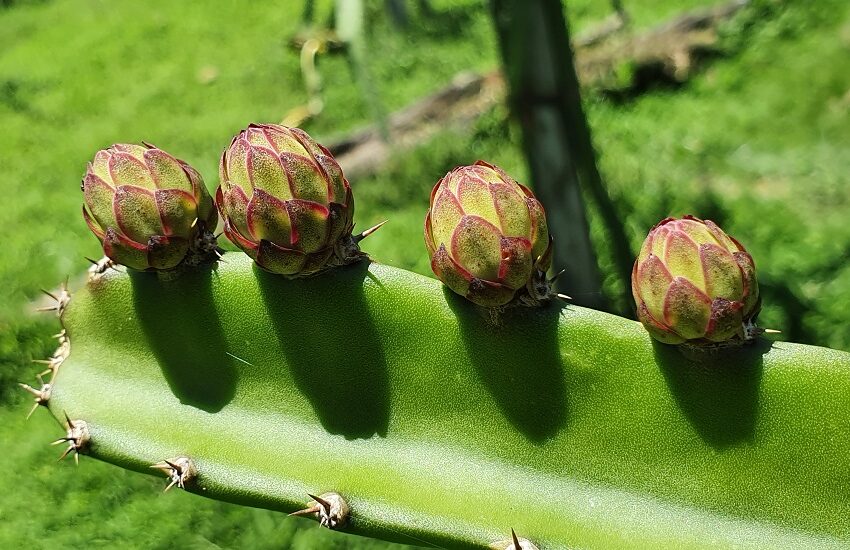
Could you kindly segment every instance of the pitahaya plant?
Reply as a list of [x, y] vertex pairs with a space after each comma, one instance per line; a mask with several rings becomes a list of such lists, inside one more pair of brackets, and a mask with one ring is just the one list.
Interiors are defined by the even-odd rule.
[[[85, 287], [54, 295], [63, 328], [58, 352], [47, 361], [50, 379], [29, 390], [65, 427], [64, 455], [87, 455], [131, 469], [165, 474], [165, 485], [205, 496], [312, 517], [325, 527], [382, 539], [447, 548], [549, 549], [584, 548], [787, 548], [842, 547], [850, 543], [850, 499], [845, 481], [850, 464], [850, 354], [803, 345], [760, 342], [721, 355], [707, 354], [696, 363], [672, 347], [656, 345], [638, 322], [555, 301], [531, 308], [510, 308], [495, 325], [471, 302], [450, 299], [436, 280], [370, 261], [349, 265], [351, 217], [350, 190], [326, 154], [297, 132], [250, 127], [225, 157], [219, 204], [228, 232], [248, 254], [230, 253], [216, 267], [187, 265], [169, 275], [95, 268]], [[541, 206], [490, 164], [454, 173], [466, 179], [437, 192], [427, 230], [429, 252], [453, 255], [436, 261], [443, 272], [454, 263], [499, 291], [491, 295], [444, 277], [453, 290], [489, 307], [508, 303], [541, 279], [549, 248]], [[462, 248], [446, 246], [463, 222], [440, 213], [439, 201], [456, 199], [466, 214], [488, 220], [506, 267], [487, 249], [488, 265], [471, 265]], [[686, 277], [712, 300], [739, 302], [742, 324], [756, 310], [755, 283], [743, 270], [730, 295], [693, 283], [694, 274], [671, 266], [669, 234], [663, 249], [641, 255], [638, 274], [655, 253], [674, 277]], [[281, 215], [305, 200], [323, 206], [314, 226], [335, 227], [308, 247], [291, 230], [305, 221]], [[722, 235], [692, 219], [686, 225], [663, 225], [736, 256]], [[718, 337], [720, 328], [682, 330], [675, 317], [664, 317], [664, 341]], [[287, 161], [282, 156], [298, 144], [312, 163], [292, 172], [308, 179], [281, 189]], [[499, 200], [472, 200], [464, 194], [467, 184], [477, 196], [509, 194], [510, 220], [500, 217]], [[656, 287], [637, 293], [657, 316]], [[165, 266], [129, 256], [125, 264], [134, 269]], [[308, 199], [298, 189], [320, 190], [323, 181], [328, 193]], [[261, 156], [273, 166], [261, 177], [256, 166]], [[255, 260], [265, 269], [299, 278], [278, 277], [252, 267]], [[109, 228], [105, 213], [91, 213]]]

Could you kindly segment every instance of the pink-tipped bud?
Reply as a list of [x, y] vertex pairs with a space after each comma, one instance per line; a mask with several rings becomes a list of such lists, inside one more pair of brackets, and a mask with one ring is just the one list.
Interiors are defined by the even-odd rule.
[[81, 185], [84, 195], [83, 215], [89, 227], [102, 243], [105, 255], [117, 263], [138, 270], [172, 270], [193, 253], [203, 254], [215, 246], [211, 234], [217, 222], [217, 214], [200, 174], [188, 164], [151, 145], [117, 144], [98, 152], [88, 166]]
[[543, 207], [530, 190], [515, 181], [499, 168], [478, 160], [474, 165], [455, 168], [439, 181], [432, 191], [429, 210], [425, 222], [425, 239], [434, 272], [439, 279], [455, 292], [482, 306], [496, 307], [508, 304], [517, 296], [533, 303], [548, 298], [549, 288], [545, 273], [551, 265], [551, 241]]
[[760, 308], [759, 294], [753, 259], [739, 242], [725, 233], [712, 221], [686, 216], [682, 219], [667, 218], [652, 228], [644, 242], [633, 269], [632, 286], [639, 319], [654, 338], [664, 343], [675, 344], [683, 343], [706, 344], [750, 339], [753, 335], [751, 328]]
[[350, 186], [330, 152], [300, 129], [271, 124], [252, 124], [237, 135], [222, 155], [220, 165], [220, 184], [216, 196], [216, 203], [225, 223], [224, 234], [265, 269], [271, 272], [291, 276], [303, 276], [315, 273], [329, 266], [349, 263], [363, 256], [352, 238], [354, 203]]

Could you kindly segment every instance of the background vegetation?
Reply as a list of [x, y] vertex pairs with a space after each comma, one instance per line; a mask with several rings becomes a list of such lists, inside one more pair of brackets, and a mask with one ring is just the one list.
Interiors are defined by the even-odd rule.
[[[115, 142], [148, 140], [189, 161], [216, 186], [218, 154], [234, 133], [251, 121], [279, 122], [288, 110], [306, 102], [296, 51], [287, 45], [300, 26], [301, 2], [203, 2], [7, 1], [0, 3], [0, 162], [3, 172], [3, 245], [0, 249], [0, 420], [0, 547], [123, 547], [384, 548], [381, 543], [319, 531], [311, 522], [210, 501], [176, 491], [161, 495], [162, 481], [84, 459], [78, 468], [55, 462], [56, 450], [44, 444], [60, 434], [55, 422], [40, 410], [25, 424], [26, 396], [15, 390], [15, 381], [32, 381], [34, 369], [28, 361], [51, 354], [56, 322], [30, 313], [39, 291], [87, 268], [84, 256], [99, 257], [99, 247], [80, 218], [79, 179], [94, 151]], [[783, 330], [785, 339], [849, 350], [850, 250], [850, 5], [844, 0], [757, 0], [723, 30], [725, 54], [683, 87], [654, 89], [639, 97], [617, 101], [590, 93], [585, 100], [603, 175], [636, 248], [651, 225], [666, 215], [692, 213], [715, 220], [746, 245], [756, 259], [766, 300], [761, 324]], [[503, 108], [495, 108], [465, 132], [445, 132], [416, 150], [398, 156], [378, 175], [354, 182], [360, 228], [387, 217], [392, 222], [366, 242], [365, 248], [382, 262], [429, 274], [420, 230], [429, 192], [437, 178], [454, 166], [485, 157], [523, 180], [527, 174], [516, 131]], [[412, 10], [413, 23], [403, 31], [391, 26], [380, 2], [369, 3], [367, 47], [375, 85], [387, 110], [395, 110], [441, 87], [460, 71], [492, 69], [499, 59], [487, 7], [477, 0], [434, 0], [430, 16]], [[320, 140], [368, 123], [370, 111], [343, 56], [326, 55], [320, 58], [325, 110], [304, 128]], [[637, 29], [653, 25], [689, 7], [712, 4], [711, 0], [632, 0], [625, 2]], [[607, 2], [568, 1], [567, 14], [575, 35], [601, 21], [611, 10]], [[608, 291], [617, 292], [601, 226], [589, 212]], [[328, 2], [317, 2], [320, 17], [329, 11]]]

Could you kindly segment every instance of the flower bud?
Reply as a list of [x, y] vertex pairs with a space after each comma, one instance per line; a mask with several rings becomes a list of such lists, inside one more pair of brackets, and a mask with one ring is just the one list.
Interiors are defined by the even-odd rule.
[[478, 160], [474, 165], [455, 168], [439, 181], [432, 191], [429, 210], [425, 222], [425, 239], [435, 275], [453, 291], [482, 306], [497, 307], [507, 304], [517, 297], [528, 303], [535, 303], [549, 297], [549, 287], [545, 274], [551, 263], [551, 241], [543, 207], [530, 190], [515, 181], [499, 168]]
[[352, 238], [354, 203], [350, 186], [330, 152], [299, 129], [270, 124], [252, 124], [236, 136], [220, 159], [220, 184], [216, 196], [216, 203], [223, 218], [225, 235], [269, 272], [291, 276], [303, 276], [315, 273], [329, 266], [349, 263], [363, 256]]
[[83, 215], [89, 227], [101, 242], [106, 255], [115, 262], [137, 270], [172, 270], [193, 253], [206, 254], [214, 249], [214, 239], [211, 234], [217, 222], [217, 214], [200, 174], [186, 163], [151, 145], [117, 144], [98, 152], [89, 164], [81, 186], [84, 193]]
[[686, 216], [682, 219], [667, 218], [652, 228], [644, 242], [633, 269], [632, 286], [639, 319], [655, 339], [668, 344], [688, 343], [703, 344], [752, 339], [754, 332], [754, 320], [760, 309], [760, 303], [753, 259], [739, 242], [725, 233], [712, 221]]

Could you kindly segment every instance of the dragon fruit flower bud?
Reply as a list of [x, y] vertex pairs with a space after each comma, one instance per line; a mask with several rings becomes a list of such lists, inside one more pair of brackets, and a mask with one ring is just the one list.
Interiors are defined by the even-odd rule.
[[185, 260], [200, 261], [207, 258], [215, 249], [215, 240], [212, 234], [218, 219], [212, 200], [199, 173], [189, 165], [153, 145], [116, 144], [104, 150], [99, 151], [88, 165], [81, 187], [84, 194], [83, 215], [88, 226], [101, 242], [105, 255], [115, 262], [136, 270], [171, 270]]
[[643, 244], [633, 269], [632, 288], [639, 319], [655, 339], [667, 344], [712, 344], [751, 340], [755, 334], [754, 320], [760, 310], [760, 300], [753, 259], [739, 242], [725, 233], [712, 221], [686, 216], [682, 219], [666, 218], [653, 227]]
[[549, 297], [550, 289], [545, 274], [551, 263], [551, 241], [543, 207], [529, 189], [518, 183], [499, 168], [479, 160], [474, 165], [457, 167], [438, 182], [431, 193], [430, 207], [425, 220], [425, 239], [435, 275], [453, 291], [484, 307], [498, 307], [510, 303], [516, 298], [523, 303], [534, 305]]
[[271, 124], [251, 124], [237, 135], [222, 155], [220, 163], [220, 185], [216, 194], [216, 203], [223, 219], [225, 235], [267, 271], [288, 276], [308, 276], [331, 266], [347, 264], [364, 256], [352, 236], [354, 203], [350, 186], [330, 152], [300, 129]]

